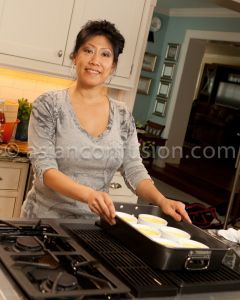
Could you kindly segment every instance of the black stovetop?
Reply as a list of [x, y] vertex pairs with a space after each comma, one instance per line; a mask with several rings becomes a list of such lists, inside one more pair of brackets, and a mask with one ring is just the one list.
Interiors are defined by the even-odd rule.
[[90, 222], [67, 221], [61, 224], [58, 220], [36, 220], [30, 221], [14, 220], [9, 223], [5, 221], [0, 222], [0, 260], [10, 277], [14, 279], [25, 298], [34, 300], [40, 299], [129, 299], [147, 297], [176, 295], [178, 293], [196, 293], [205, 292], [207, 285], [208, 291], [231, 290], [240, 290], [240, 274], [223, 264], [218, 271], [196, 271], [192, 272], [186, 271], [176, 272], [153, 269], [116, 240], [111, 237], [103, 230]]

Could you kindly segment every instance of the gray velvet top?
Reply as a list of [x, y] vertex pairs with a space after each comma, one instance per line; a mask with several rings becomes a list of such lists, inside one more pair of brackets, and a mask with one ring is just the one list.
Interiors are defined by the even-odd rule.
[[109, 99], [110, 105], [110, 111], [108, 125], [105, 131], [99, 137], [94, 137], [88, 134], [80, 125], [69, 98], [68, 89], [45, 93], [38, 97], [33, 104], [29, 127], [29, 139], [30, 159], [33, 167], [34, 175], [34, 181], [32, 189], [30, 190], [22, 207], [21, 216], [27, 218], [77, 218], [81, 217], [86, 218], [93, 216], [87, 204], [69, 198], [48, 188], [43, 182], [43, 172], [50, 168], [54, 168], [59, 170], [77, 182], [90, 187], [98, 191], [103, 191], [108, 192], [110, 183], [116, 171], [121, 167], [125, 180], [131, 189], [135, 190], [137, 185], [142, 179], [151, 179], [142, 163], [139, 152], [139, 146], [133, 117], [124, 104], [113, 99]]

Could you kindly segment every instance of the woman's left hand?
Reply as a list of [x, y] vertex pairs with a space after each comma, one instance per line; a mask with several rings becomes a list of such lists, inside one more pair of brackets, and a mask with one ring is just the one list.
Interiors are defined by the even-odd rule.
[[161, 204], [161, 208], [164, 213], [171, 216], [172, 217], [177, 221], [185, 220], [186, 221], [190, 223], [192, 223], [190, 218], [187, 213], [185, 209], [185, 204], [179, 201], [177, 201], [165, 198], [163, 202]]

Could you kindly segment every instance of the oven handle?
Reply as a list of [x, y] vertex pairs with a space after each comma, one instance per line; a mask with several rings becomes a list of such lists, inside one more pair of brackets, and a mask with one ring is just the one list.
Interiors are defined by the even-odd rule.
[[188, 257], [186, 258], [184, 266], [186, 270], [194, 271], [195, 270], [204, 270], [208, 269], [210, 262], [210, 256], [208, 257], [209, 256], [204, 257], [200, 256], [194, 256], [188, 255]]

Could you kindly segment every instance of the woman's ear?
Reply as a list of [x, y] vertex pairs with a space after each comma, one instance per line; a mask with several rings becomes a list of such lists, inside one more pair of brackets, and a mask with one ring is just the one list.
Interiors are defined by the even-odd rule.
[[72, 61], [72, 64], [75, 65], [76, 65], [76, 56], [74, 52], [72, 52], [69, 57]]
[[116, 70], [116, 66], [117, 68], [116, 63], [113, 63], [112, 68], [110, 74], [110, 75], [114, 75], [114, 74]]

